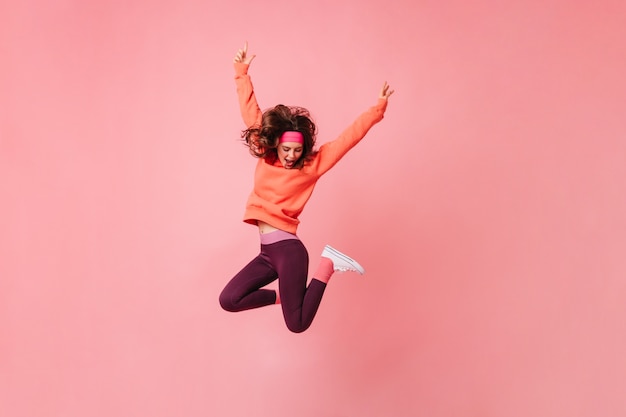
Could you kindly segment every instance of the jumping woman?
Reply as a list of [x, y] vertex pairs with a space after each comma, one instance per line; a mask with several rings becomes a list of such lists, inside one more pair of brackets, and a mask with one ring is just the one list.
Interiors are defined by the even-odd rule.
[[[254, 185], [245, 207], [244, 222], [257, 226], [260, 234], [260, 253], [237, 274], [224, 288], [219, 298], [222, 308], [228, 311], [236, 312], [276, 304], [281, 304], [284, 319], [289, 330], [298, 333], [308, 329], [314, 318], [329, 280], [335, 271], [353, 271], [363, 274], [365, 270], [355, 260], [327, 245], [323, 250], [319, 263], [307, 287], [309, 259], [307, 250], [296, 234], [299, 222], [298, 218], [310, 196], [318, 179], [335, 165], [343, 156], [363, 138], [372, 126], [382, 120], [389, 98], [393, 92], [385, 82], [379, 94], [377, 104], [363, 113], [335, 140], [324, 144], [316, 151], [315, 146], [317, 129], [308, 111], [304, 108], [279, 105], [262, 112], [257, 102], [248, 70], [255, 55], [249, 55], [247, 42], [234, 58], [235, 78], [241, 113], [247, 129], [243, 131], [242, 136], [252, 155], [258, 158], [254, 179]], [[278, 291], [263, 288], [278, 278]]]

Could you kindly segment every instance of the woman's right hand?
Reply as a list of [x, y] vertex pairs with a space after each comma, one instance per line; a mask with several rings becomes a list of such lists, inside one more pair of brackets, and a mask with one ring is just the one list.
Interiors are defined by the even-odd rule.
[[250, 64], [255, 57], [257, 55], [253, 55], [249, 56], [247, 51], [248, 49], [248, 45], [247, 40], [243, 48], [244, 49], [239, 49], [234, 59], [234, 62], [237, 63]]

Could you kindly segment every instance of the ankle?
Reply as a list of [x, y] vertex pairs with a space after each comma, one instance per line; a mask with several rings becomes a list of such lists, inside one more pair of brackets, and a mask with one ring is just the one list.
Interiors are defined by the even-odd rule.
[[334, 271], [334, 265], [332, 260], [326, 257], [321, 257], [319, 264], [315, 273], [313, 277], [320, 281], [324, 283], [328, 283]]

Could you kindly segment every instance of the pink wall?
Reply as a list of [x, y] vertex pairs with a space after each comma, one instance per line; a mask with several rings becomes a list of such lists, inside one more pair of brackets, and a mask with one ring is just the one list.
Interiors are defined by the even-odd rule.
[[[187, 0], [108, 2], [22, 0], [0, 4], [0, 416], [52, 416], [230, 416], [315, 417], [373, 416], [620, 416], [626, 414], [626, 259], [626, 116], [624, 2], [508, 2], [422, 1], [216, 2]], [[216, 301], [223, 284], [258, 250], [255, 229], [240, 222], [255, 163], [236, 140], [241, 127], [234, 90], [231, 58], [246, 39], [257, 57], [251, 70], [263, 108], [280, 102], [310, 107], [321, 128], [320, 143], [330, 139], [374, 101], [384, 79], [396, 89], [384, 121], [318, 185], [299, 232], [314, 259], [327, 242], [352, 253], [368, 270], [367, 276], [345, 275], [333, 279], [312, 329], [297, 336], [286, 331], [278, 307], [237, 314], [222, 312]]]

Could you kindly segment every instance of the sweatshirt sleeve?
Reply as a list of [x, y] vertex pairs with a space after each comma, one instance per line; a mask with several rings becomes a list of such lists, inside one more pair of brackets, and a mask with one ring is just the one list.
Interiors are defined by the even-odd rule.
[[262, 114], [257, 102], [250, 76], [247, 74], [249, 66], [250, 65], [241, 63], [234, 63], [235, 73], [235, 79], [241, 115], [245, 124], [248, 128], [252, 126], [261, 124]]
[[384, 99], [378, 99], [377, 105], [373, 106], [363, 113], [333, 141], [326, 143], [320, 147], [317, 157], [317, 170], [319, 175], [323, 174], [333, 167], [341, 158], [361, 140], [374, 125], [382, 120], [387, 106], [388, 100]]

